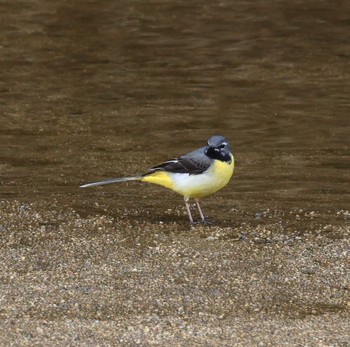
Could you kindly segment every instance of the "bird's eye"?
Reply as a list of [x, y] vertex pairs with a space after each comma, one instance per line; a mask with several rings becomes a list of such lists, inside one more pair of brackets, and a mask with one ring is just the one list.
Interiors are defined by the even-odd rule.
[[220, 149], [224, 149], [226, 145], [225, 144], [221, 144], [219, 147]]

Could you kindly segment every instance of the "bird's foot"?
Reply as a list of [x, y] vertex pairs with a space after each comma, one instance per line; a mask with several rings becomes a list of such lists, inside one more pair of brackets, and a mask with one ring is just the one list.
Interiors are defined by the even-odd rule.
[[214, 223], [214, 221], [213, 220], [203, 219], [199, 221], [192, 221], [191, 224], [194, 225], [204, 224], [205, 225], [213, 225]]

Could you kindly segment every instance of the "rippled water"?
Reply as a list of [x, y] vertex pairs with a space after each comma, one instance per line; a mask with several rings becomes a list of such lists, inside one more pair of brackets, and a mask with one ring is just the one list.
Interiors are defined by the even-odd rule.
[[77, 187], [82, 183], [102, 178], [141, 173], [151, 166], [203, 145], [210, 134], [221, 133], [229, 139], [237, 161], [235, 177], [227, 188], [204, 203], [207, 214], [226, 216], [232, 208], [255, 212], [264, 209], [287, 210], [293, 208], [339, 211], [350, 208], [349, 180], [350, 32], [350, 3], [343, 2], [338, 7], [331, 1], [223, 1], [219, 2], [205, 1], [178, 2], [166, 1], [34, 1], [6, 2], [0, 4], [0, 96], [0, 171], [1, 175], [0, 198], [26, 200], [56, 199], [62, 204], [91, 212], [100, 203], [113, 211], [113, 207], [141, 207], [162, 214], [166, 207], [173, 208], [182, 204], [182, 199], [160, 187], [132, 184], [81, 191]]

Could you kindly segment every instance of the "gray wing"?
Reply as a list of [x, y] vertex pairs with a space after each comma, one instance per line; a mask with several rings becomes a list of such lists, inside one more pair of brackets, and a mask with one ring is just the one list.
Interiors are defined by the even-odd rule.
[[174, 173], [200, 174], [207, 170], [210, 165], [212, 161], [205, 153], [206, 146], [186, 154], [178, 158], [173, 159], [165, 162], [148, 170], [143, 176], [150, 174], [156, 171], [164, 171]]

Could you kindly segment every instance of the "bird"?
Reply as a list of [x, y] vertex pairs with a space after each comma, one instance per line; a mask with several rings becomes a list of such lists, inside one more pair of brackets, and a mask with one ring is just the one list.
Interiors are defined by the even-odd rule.
[[123, 182], [135, 181], [146, 182], [159, 185], [170, 189], [183, 196], [190, 223], [195, 224], [190, 208], [189, 200], [194, 199], [200, 215], [201, 220], [200, 223], [206, 223], [207, 221], [200, 206], [199, 199], [206, 197], [218, 191], [228, 184], [233, 174], [235, 162], [228, 142], [226, 138], [220, 135], [214, 135], [209, 138], [206, 146], [199, 148], [181, 156], [164, 162], [147, 170], [144, 174], [129, 177], [113, 178], [81, 185], [80, 188], [85, 188]]

